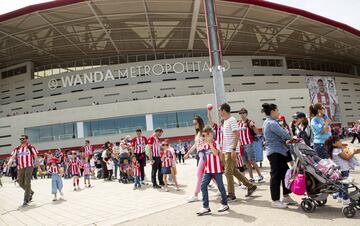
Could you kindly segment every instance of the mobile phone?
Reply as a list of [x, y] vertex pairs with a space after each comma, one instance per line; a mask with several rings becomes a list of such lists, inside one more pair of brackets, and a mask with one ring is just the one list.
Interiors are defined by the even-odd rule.
[[328, 115], [326, 114], [324, 114], [323, 118], [326, 120], [328, 117]]

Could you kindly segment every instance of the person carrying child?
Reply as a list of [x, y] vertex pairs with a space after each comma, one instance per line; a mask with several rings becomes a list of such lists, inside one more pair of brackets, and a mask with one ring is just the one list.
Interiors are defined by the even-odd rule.
[[[355, 149], [351, 150], [345, 146], [347, 144], [343, 144], [338, 136], [330, 136], [325, 140], [324, 147], [328, 154], [330, 159], [334, 161], [336, 165], [340, 167], [341, 175], [343, 179], [343, 180], [349, 177], [349, 171], [353, 166], [354, 163], [356, 163], [356, 159], [354, 157], [355, 154], [359, 154], [360, 153], [360, 149]], [[350, 205], [350, 200], [348, 194], [348, 184], [343, 184], [342, 187], [345, 192], [341, 191], [338, 196], [337, 200], [340, 204], [341, 202], [345, 205]]]

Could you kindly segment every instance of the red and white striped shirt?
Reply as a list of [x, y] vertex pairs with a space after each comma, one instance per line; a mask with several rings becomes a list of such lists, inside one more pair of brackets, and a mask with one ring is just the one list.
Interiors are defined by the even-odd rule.
[[216, 131], [215, 136], [216, 134], [215, 142], [216, 140], [217, 148], [220, 150], [222, 150], [223, 136], [222, 126], [220, 125], [219, 127], [215, 122], [213, 126], [214, 131]]
[[[220, 150], [217, 155], [214, 155], [211, 148], [209, 144], [205, 144], [204, 147], [204, 148], [206, 151], [206, 159], [204, 173], [210, 174], [217, 173], [221, 173], [223, 172], [221, 159], [220, 154]], [[216, 142], [213, 142], [213, 145], [216, 149]]]
[[132, 139], [132, 143], [131, 144], [133, 148], [134, 146], [134, 153], [139, 154], [143, 153], [145, 150], [145, 145], [147, 144], [147, 140], [146, 137], [142, 136], [140, 137], [135, 137]]
[[133, 162], [133, 176], [139, 176], [140, 178], [141, 174], [141, 170], [140, 165], [138, 161], [134, 161], [136, 162]]
[[48, 172], [50, 172], [52, 174], [59, 174], [59, 168], [56, 164], [55, 166], [51, 165], [52, 166], [49, 166]]
[[151, 145], [152, 145], [152, 157], [160, 157], [161, 143], [159, 139], [160, 138], [158, 138], [153, 135], [148, 139], [148, 144]]
[[34, 146], [26, 144], [26, 146], [22, 147], [21, 145], [13, 149], [12, 153], [11, 154], [12, 157], [17, 157], [18, 163], [17, 169], [21, 169], [29, 167], [33, 167], [33, 157], [37, 156], [38, 155], [38, 151], [37, 150]]
[[238, 125], [239, 129], [239, 133], [240, 137], [239, 136], [240, 144], [242, 145], [246, 145], [251, 144], [255, 141], [254, 140], [249, 127], [248, 126], [246, 122], [239, 121]]
[[162, 162], [162, 167], [171, 167], [172, 165], [173, 160], [173, 156], [170, 150], [166, 151], [168, 152], [165, 151], [161, 153], [161, 158], [165, 157], [164, 158]]
[[91, 167], [89, 163], [88, 162], [84, 162], [86, 163], [83, 163], [82, 168], [83, 166], [84, 172], [83, 170], [84, 175], [90, 175], [91, 173]]
[[80, 162], [78, 158], [74, 158], [76, 159], [72, 159], [69, 161], [69, 165], [71, 172], [72, 175], [80, 175], [80, 171], [79, 170], [80, 166]]
[[92, 145], [86, 145], [82, 147], [82, 152], [84, 152], [86, 157], [88, 157], [93, 154], [93, 152], [94, 150]]
[[236, 162], [237, 168], [245, 166], [244, 165], [242, 157], [241, 152], [240, 153], [236, 153], [237, 157], [237, 161]]

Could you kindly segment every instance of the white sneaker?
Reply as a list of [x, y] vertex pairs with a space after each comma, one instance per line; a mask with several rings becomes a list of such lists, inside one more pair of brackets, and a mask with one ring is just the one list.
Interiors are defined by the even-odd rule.
[[187, 200], [189, 203], [198, 201], [198, 197], [194, 196], [187, 198]]
[[342, 203], [343, 201], [344, 200], [340, 197], [338, 197], [337, 200], [338, 203]]
[[62, 192], [60, 192], [61, 198], [64, 196], [64, 193]]
[[80, 188], [81, 187], [77, 186], [77, 190], [80, 190]]
[[283, 203], [287, 205], [297, 205], [298, 203], [289, 196], [284, 196], [282, 202]]
[[169, 192], [169, 189], [167, 188], [165, 188], [165, 192]]
[[210, 208], [202, 208], [202, 210], [201, 208], [199, 212], [197, 212], [197, 215], [201, 216], [211, 212]]
[[348, 206], [351, 202], [349, 198], [345, 200], [342, 200], [342, 204], [347, 206], [347, 204]]
[[225, 205], [221, 204], [218, 210], [218, 212], [223, 212], [229, 210], [229, 206], [227, 205]]
[[288, 207], [287, 205], [282, 202], [281, 203], [278, 199], [278, 201], [273, 201], [271, 205], [274, 209], [275, 208], [284, 209]]

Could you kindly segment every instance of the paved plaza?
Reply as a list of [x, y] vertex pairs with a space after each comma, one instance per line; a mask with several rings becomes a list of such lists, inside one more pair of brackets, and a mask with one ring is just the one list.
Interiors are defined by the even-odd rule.
[[[230, 204], [230, 211], [220, 214], [216, 211], [219, 205], [219, 200], [216, 194], [216, 190], [210, 190], [210, 206], [213, 214], [206, 216], [199, 217], [195, 214], [201, 207], [201, 202], [186, 203], [185, 198], [191, 196], [195, 183], [195, 159], [187, 160], [185, 165], [178, 164], [178, 179], [181, 185], [181, 191], [176, 191], [172, 186], [169, 193], [162, 190], [154, 190], [151, 185], [144, 186], [139, 190], [132, 190], [133, 184], [120, 184], [116, 181], [112, 182], [106, 182], [99, 180], [92, 180], [93, 188], [83, 188], [79, 191], [72, 191], [72, 180], [64, 180], [64, 200], [52, 202], [50, 179], [40, 179], [31, 181], [35, 192], [34, 201], [26, 208], [21, 207], [23, 196], [22, 189], [14, 185], [9, 178], [2, 178], [4, 187], [0, 188], [0, 225], [88, 225], [204, 225], [295, 225], [360, 225], [360, 210], [353, 219], [346, 219], [341, 212], [341, 204], [337, 203], [330, 197], [326, 206], [317, 208], [314, 213], [304, 213], [300, 207], [294, 206], [284, 210], [270, 208], [269, 175], [268, 161], [264, 161], [262, 170], [265, 176], [266, 182], [259, 185], [258, 190], [254, 193], [253, 197], [245, 198], [246, 191], [237, 186], [236, 191], [238, 201]], [[360, 171], [352, 171], [352, 176], [360, 182]], [[302, 197], [292, 195], [299, 203]], [[150, 175], [150, 165], [147, 165], [147, 175]]]

